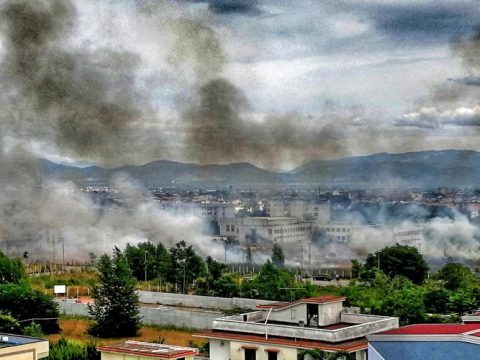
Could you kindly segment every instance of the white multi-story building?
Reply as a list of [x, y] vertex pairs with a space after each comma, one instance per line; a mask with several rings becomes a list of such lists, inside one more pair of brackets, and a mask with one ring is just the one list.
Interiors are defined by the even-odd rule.
[[224, 218], [219, 220], [220, 232], [220, 236], [231, 237], [236, 239], [242, 243], [269, 243], [276, 242], [280, 243], [306, 242], [311, 240], [312, 232], [312, 222], [301, 221], [297, 218], [285, 217], [249, 217], [245, 218]]
[[317, 221], [325, 223], [331, 221], [330, 212], [330, 204], [328, 201], [322, 202], [292, 199], [272, 199], [267, 202], [266, 210], [270, 217], [294, 217], [302, 220], [307, 218], [310, 220]]
[[355, 355], [356, 360], [365, 360], [368, 343], [365, 337], [371, 334], [392, 329], [399, 328], [398, 318], [382, 316], [352, 313], [343, 308], [342, 303], [346, 298], [332, 295], [325, 295], [317, 297], [308, 298], [286, 303], [276, 303], [257, 306], [259, 311], [224, 317], [214, 320], [212, 330], [199, 333], [193, 336], [209, 339], [210, 355], [211, 360], [296, 360], [300, 352], [304, 350], [318, 349], [329, 353], [344, 352]]
[[393, 244], [398, 243], [398, 244], [412, 246], [420, 249], [423, 242], [424, 228], [420, 225], [406, 225], [393, 227], [377, 225], [358, 225], [339, 223], [330, 223], [324, 224], [316, 223], [317, 230], [324, 231], [326, 238], [330, 241], [338, 243], [349, 243], [353, 241], [360, 243], [364, 242], [366, 244], [374, 242], [377, 243]]
[[231, 218], [235, 216], [235, 205], [228, 203], [219, 203], [203, 202], [199, 203], [191, 202], [163, 202], [161, 204], [162, 208], [166, 210], [178, 215], [194, 215], [209, 220], [214, 220], [218, 221], [223, 218]]

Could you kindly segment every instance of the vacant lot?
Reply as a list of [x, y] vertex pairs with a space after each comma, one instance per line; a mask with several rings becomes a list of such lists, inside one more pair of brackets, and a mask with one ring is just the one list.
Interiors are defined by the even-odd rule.
[[162, 341], [167, 344], [186, 346], [190, 346], [192, 341], [198, 344], [204, 343], [204, 340], [192, 336], [192, 332], [164, 329], [146, 326], [141, 328], [139, 337], [116, 339], [100, 339], [89, 336], [86, 332], [91, 321], [84, 319], [60, 319], [60, 325], [62, 329], [61, 334], [48, 335], [48, 339], [52, 342], [56, 342], [62, 336], [69, 339], [73, 339], [85, 342], [93, 338], [99, 344], [108, 344], [120, 342], [130, 339], [141, 341], [153, 342]]

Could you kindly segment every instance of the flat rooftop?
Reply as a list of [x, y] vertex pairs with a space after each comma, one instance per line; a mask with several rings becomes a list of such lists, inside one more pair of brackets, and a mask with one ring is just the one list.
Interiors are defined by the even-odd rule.
[[474, 332], [480, 332], [480, 324], [476, 323], [471, 324], [418, 324], [410, 325], [399, 328], [386, 331], [380, 333], [375, 335], [456, 335]]
[[305, 349], [319, 349], [325, 351], [340, 351], [353, 352], [366, 349], [368, 344], [366, 338], [361, 338], [344, 341], [333, 344], [329, 342], [303, 339], [294, 339], [276, 336], [268, 336], [266, 339], [265, 335], [245, 334], [211, 330], [194, 334], [195, 337], [224, 340], [229, 340], [261, 344], [265, 344], [271, 346], [284, 346]]
[[151, 357], [162, 359], [167, 359], [190, 356], [198, 354], [198, 350], [193, 348], [176, 346], [172, 345], [153, 343], [134, 341], [129, 340], [122, 343], [114, 344], [98, 347], [98, 350], [104, 352], [120, 353], [124, 354]]
[[22, 345], [40, 342], [47, 341], [49, 341], [45, 339], [35, 338], [34, 337], [22, 336], [4, 333], [0, 333], [0, 348], [4, 348], [9, 347]]

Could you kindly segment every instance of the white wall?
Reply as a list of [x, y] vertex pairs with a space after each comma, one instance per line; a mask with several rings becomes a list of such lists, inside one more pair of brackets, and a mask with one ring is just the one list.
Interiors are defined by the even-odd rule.
[[328, 325], [340, 322], [340, 315], [343, 309], [343, 306], [341, 301], [335, 302], [324, 304], [319, 304], [319, 325], [321, 326]]
[[[242, 342], [233, 342], [233, 340], [230, 344], [230, 360], [244, 360], [244, 351], [242, 348], [243, 345], [255, 346], [257, 347], [256, 354], [256, 360], [268, 360], [268, 353], [264, 350], [271, 348], [279, 350], [277, 357], [278, 360], [297, 360], [297, 349], [285, 347], [281, 347], [274, 345], [268, 345], [252, 343]], [[226, 359], [218, 359], [219, 360], [228, 360]], [[210, 360], [218, 360], [213, 358]]]
[[269, 320], [287, 322], [293, 322], [297, 323], [302, 320], [306, 325], [307, 316], [306, 318], [306, 312], [307, 306], [303, 303], [281, 310], [276, 311], [272, 311]]
[[[210, 360], [229, 360], [230, 358], [230, 341], [224, 340], [210, 339], [209, 343], [210, 353]], [[220, 344], [223, 342], [223, 345]]]

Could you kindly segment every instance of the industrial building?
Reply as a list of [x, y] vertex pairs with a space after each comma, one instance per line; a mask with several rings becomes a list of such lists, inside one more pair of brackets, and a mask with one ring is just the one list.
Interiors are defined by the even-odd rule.
[[328, 352], [346, 352], [355, 354], [357, 360], [362, 360], [366, 359], [367, 344], [366, 335], [388, 330], [398, 328], [398, 318], [354, 313], [345, 311], [342, 304], [346, 297], [330, 295], [302, 299], [293, 302], [258, 305], [258, 311], [219, 318], [214, 321], [212, 329], [194, 335], [209, 340], [211, 360], [283, 360], [296, 359], [301, 350], [318, 349]]
[[219, 220], [220, 236], [233, 238], [237, 240], [241, 243], [256, 244], [277, 242], [278, 243], [290, 243], [307, 242], [311, 240], [313, 223], [300, 220], [296, 218], [286, 217], [249, 217], [247, 218], [225, 218]]

